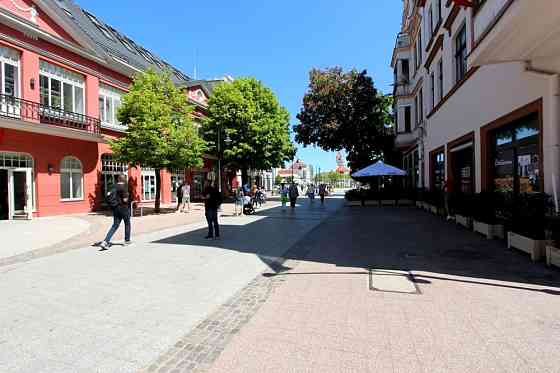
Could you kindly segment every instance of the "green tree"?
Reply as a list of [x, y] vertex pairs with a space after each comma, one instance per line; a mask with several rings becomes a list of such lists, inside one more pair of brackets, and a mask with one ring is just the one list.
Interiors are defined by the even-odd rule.
[[178, 168], [199, 167], [203, 164], [202, 155], [206, 148], [205, 142], [199, 137], [191, 119], [192, 108], [188, 103], [186, 95], [174, 86], [169, 73], [158, 74], [150, 69], [135, 77], [129, 91], [122, 99], [122, 104], [118, 112], [119, 121], [127, 125], [128, 129], [124, 136], [110, 142], [111, 147], [116, 157], [121, 161], [137, 166], [154, 168], [156, 177], [156, 189], [155, 210], [159, 213], [161, 190], [161, 170]]
[[372, 78], [368, 76], [366, 71], [359, 72], [355, 70], [344, 72], [340, 67], [323, 70], [315, 69], [311, 70], [309, 88], [303, 99], [303, 106], [297, 117], [301, 123], [294, 127], [296, 141], [306, 146], [311, 145], [316, 145], [327, 151], [338, 151], [343, 149], [347, 152], [349, 165], [355, 171], [381, 159], [388, 161], [392, 156], [394, 145], [394, 136], [387, 127], [392, 123], [391, 109], [392, 105], [392, 99], [381, 94], [375, 89]]
[[[279, 103], [273, 92], [259, 81], [254, 78], [241, 78], [229, 83], [222, 83], [215, 88], [208, 102], [208, 114], [203, 123], [203, 136], [212, 151], [220, 156], [228, 167], [241, 170], [243, 183], [247, 182], [247, 169], [266, 170], [281, 166], [287, 161], [291, 160], [295, 154], [295, 148], [290, 139], [289, 113]], [[220, 145], [218, 153], [218, 139], [220, 139]]]
[[283, 183], [284, 179], [280, 175], [276, 175], [275, 180], [275, 185], [279, 185]]

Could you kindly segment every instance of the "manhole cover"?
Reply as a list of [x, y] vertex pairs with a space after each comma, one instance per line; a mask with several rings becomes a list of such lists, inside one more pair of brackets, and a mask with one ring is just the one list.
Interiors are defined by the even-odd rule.
[[421, 293], [412, 274], [407, 271], [394, 270], [376, 269], [370, 269], [369, 273], [370, 285], [370, 289], [375, 291], [410, 294], [419, 294]]

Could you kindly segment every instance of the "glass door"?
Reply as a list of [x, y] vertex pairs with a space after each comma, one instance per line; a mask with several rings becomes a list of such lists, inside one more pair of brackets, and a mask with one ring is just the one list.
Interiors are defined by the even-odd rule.
[[8, 170], [0, 169], [0, 220], [6, 220], [10, 218], [9, 199], [9, 187]]
[[12, 177], [12, 192], [13, 200], [12, 207], [13, 215], [16, 216], [32, 219], [32, 187], [31, 170], [27, 169], [16, 169], [11, 171]]

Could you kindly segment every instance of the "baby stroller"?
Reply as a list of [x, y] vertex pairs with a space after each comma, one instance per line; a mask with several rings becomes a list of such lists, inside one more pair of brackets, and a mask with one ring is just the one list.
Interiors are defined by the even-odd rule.
[[243, 199], [243, 214], [246, 215], [253, 215], [255, 212], [254, 204], [252, 199], [248, 196], [244, 196]]

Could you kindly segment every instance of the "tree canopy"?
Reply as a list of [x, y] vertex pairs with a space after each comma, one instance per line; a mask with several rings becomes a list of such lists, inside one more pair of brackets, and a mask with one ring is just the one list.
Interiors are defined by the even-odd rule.
[[259, 81], [254, 78], [239, 78], [230, 83], [222, 83], [216, 87], [208, 103], [208, 113], [203, 123], [203, 136], [212, 150], [217, 153], [218, 136], [220, 139], [220, 152], [224, 161], [230, 167], [246, 171], [247, 169], [266, 170], [280, 166], [294, 156], [295, 149], [290, 139], [289, 115], [286, 109], [281, 106], [273, 92]]
[[316, 145], [327, 151], [334, 151], [345, 150], [350, 167], [354, 170], [362, 168], [379, 159], [391, 157], [393, 149], [394, 137], [386, 128], [392, 121], [391, 111], [392, 99], [379, 93], [375, 87], [372, 78], [367, 75], [367, 71], [359, 72], [355, 70], [345, 72], [339, 67], [324, 70], [316, 69], [311, 70], [309, 88], [303, 99], [303, 106], [297, 117], [300, 123], [294, 127], [296, 141], [306, 146], [311, 145]]
[[117, 115], [120, 122], [128, 126], [126, 133], [121, 137], [110, 142], [111, 147], [116, 157], [120, 160], [135, 166], [154, 168], [156, 172], [157, 187], [156, 194], [156, 209], [159, 209], [160, 193], [161, 184], [159, 170], [164, 169], [182, 169], [190, 167], [200, 167], [203, 163], [202, 155], [206, 148], [205, 142], [199, 137], [191, 118], [192, 107], [188, 103], [186, 94], [174, 86], [169, 73], [158, 74], [150, 69], [135, 77], [129, 91], [122, 99], [122, 103]]

